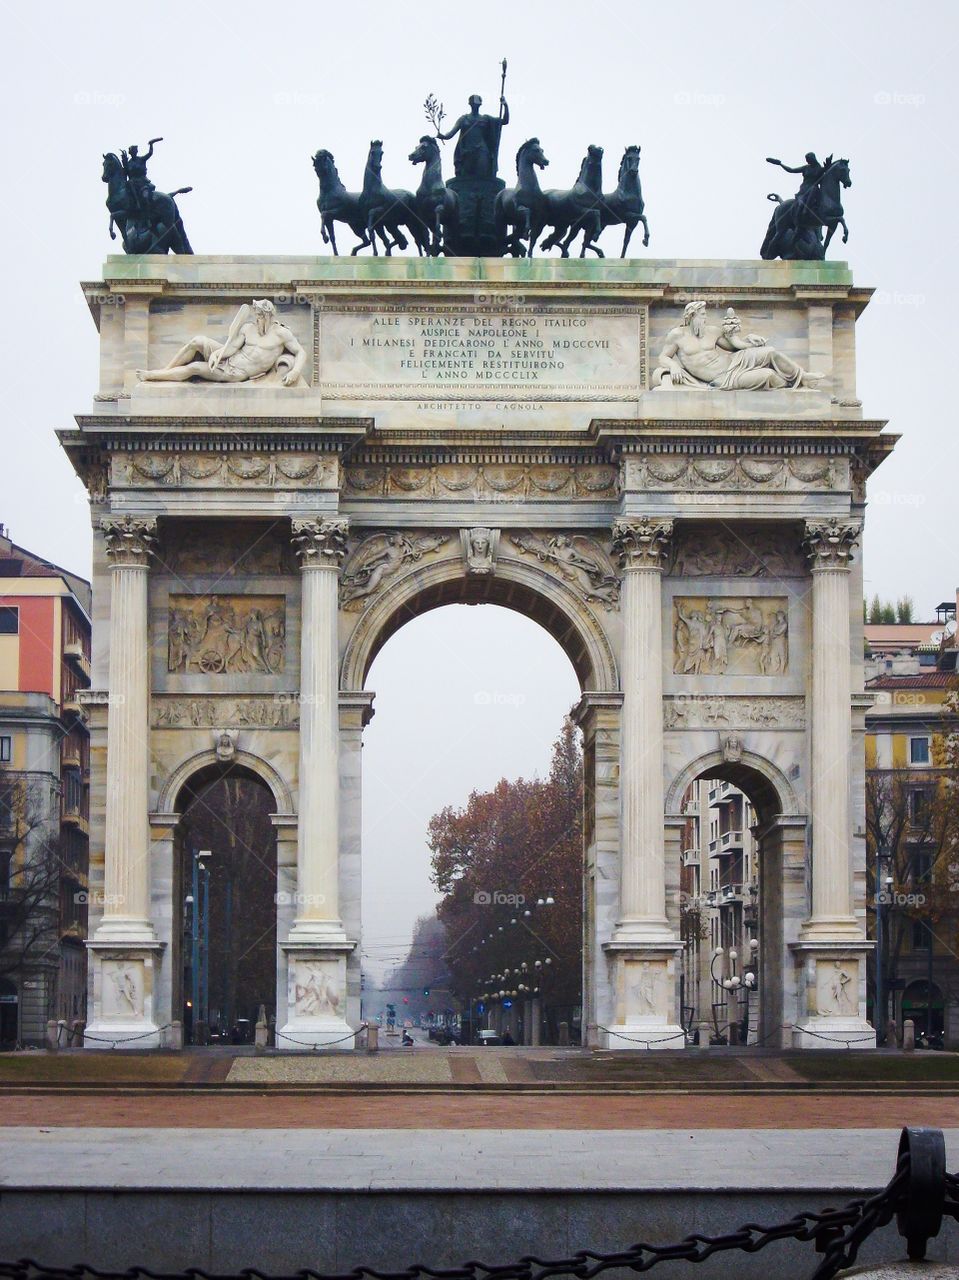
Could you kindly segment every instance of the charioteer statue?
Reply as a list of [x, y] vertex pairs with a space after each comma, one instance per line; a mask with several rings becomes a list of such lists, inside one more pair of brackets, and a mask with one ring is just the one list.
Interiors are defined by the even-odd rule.
[[454, 154], [454, 171], [457, 179], [488, 179], [497, 177], [499, 144], [503, 127], [509, 123], [509, 109], [504, 95], [500, 99], [500, 115], [496, 117], [479, 113], [483, 100], [477, 93], [469, 97], [470, 112], [460, 116], [448, 133], [436, 132], [440, 141], [448, 141], [459, 134]]
[[458, 256], [501, 256], [506, 250], [505, 241], [497, 226], [496, 198], [506, 185], [497, 175], [500, 142], [503, 128], [509, 123], [509, 110], [505, 95], [505, 82], [507, 63], [504, 58], [501, 65], [501, 80], [499, 100], [499, 114], [495, 117], [481, 112], [482, 98], [476, 93], [469, 98], [470, 111], [460, 116], [449, 131], [442, 132], [443, 108], [431, 94], [426, 101], [426, 113], [434, 126], [438, 140], [442, 142], [457, 138], [453, 161], [455, 176], [445, 184], [456, 196], [457, 214], [455, 227], [451, 228], [445, 251]]

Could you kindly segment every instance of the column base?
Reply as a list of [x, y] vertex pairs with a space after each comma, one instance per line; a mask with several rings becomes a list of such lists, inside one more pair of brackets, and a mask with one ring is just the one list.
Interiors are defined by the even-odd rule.
[[288, 1008], [286, 1024], [276, 1031], [276, 1048], [288, 1052], [307, 1052], [325, 1047], [347, 1050], [355, 1049], [355, 1033], [344, 1017], [346, 994], [346, 973], [347, 955], [355, 948], [355, 943], [346, 939], [305, 940], [294, 924], [289, 941], [282, 946], [288, 957]]
[[611, 1027], [599, 1028], [605, 1048], [622, 1050], [683, 1049], [687, 1042], [680, 1021], [677, 966], [676, 959], [683, 947], [674, 937], [658, 942], [622, 941], [618, 934], [611, 942], [604, 944], [604, 950], [614, 970], [615, 1020]]
[[88, 945], [100, 947], [115, 946], [119, 948], [155, 948], [159, 945], [155, 928], [151, 920], [116, 917], [103, 917]]
[[155, 1049], [161, 1047], [163, 1029], [156, 1022], [154, 1011], [154, 983], [155, 961], [162, 949], [162, 944], [113, 940], [105, 941], [98, 930], [95, 938], [87, 943], [93, 970], [93, 1011], [84, 1034], [84, 1048], [95, 1049], [127, 1048], [132, 1049]]

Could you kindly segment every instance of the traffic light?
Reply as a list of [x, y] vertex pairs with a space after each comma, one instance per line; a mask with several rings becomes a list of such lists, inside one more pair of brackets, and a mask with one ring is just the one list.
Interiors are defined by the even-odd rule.
[[430, 994], [430, 989], [427, 987], [423, 989], [423, 993], [424, 997], [428, 998]]

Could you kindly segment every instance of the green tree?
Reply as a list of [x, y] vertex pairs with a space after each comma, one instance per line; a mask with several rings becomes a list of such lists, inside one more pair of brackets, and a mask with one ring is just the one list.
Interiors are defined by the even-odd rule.
[[875, 594], [869, 607], [868, 622], [874, 625], [881, 623], [883, 619], [882, 617], [883, 609], [882, 604], [877, 593]]
[[914, 605], [911, 597], [905, 595], [898, 600], [896, 606], [896, 622], [903, 624], [908, 624], [914, 622]]

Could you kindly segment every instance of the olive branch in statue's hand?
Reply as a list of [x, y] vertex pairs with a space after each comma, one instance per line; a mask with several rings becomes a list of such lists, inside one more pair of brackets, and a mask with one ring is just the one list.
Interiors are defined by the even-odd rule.
[[441, 125], [445, 115], [444, 105], [436, 99], [435, 95], [431, 93], [427, 97], [424, 104], [426, 118], [430, 121], [434, 128], [438, 137], [441, 135]]

